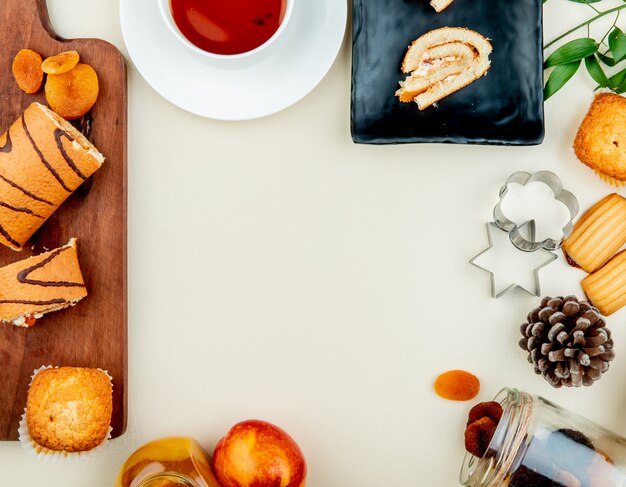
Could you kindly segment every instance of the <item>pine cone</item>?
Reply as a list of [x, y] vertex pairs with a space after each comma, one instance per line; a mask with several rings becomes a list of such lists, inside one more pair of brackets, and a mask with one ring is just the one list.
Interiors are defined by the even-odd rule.
[[520, 329], [524, 338], [519, 343], [520, 347], [529, 353], [528, 361], [534, 365], [536, 373], [542, 375], [553, 387], [569, 386], [590, 386], [608, 370], [610, 361], [614, 360], [613, 342], [610, 331], [606, 326], [606, 322], [597, 309], [586, 301], [580, 301], [574, 296], [543, 298], [540, 306], [532, 310], [527, 317], [528, 322], [523, 324]]

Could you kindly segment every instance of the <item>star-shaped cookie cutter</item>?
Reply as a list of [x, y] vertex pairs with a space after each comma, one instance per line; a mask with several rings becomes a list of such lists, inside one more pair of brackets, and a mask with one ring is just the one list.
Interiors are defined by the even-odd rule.
[[[480, 257], [495, 249], [492, 231], [503, 231], [495, 224], [490, 221], [487, 225], [489, 247], [470, 260], [471, 264], [489, 273], [491, 282], [491, 294], [493, 298], [499, 298], [516, 288], [518, 288], [532, 295], [537, 296], [541, 296], [541, 291], [539, 273], [540, 270], [557, 259], [557, 255], [550, 251], [540, 248], [538, 253], [542, 253], [546, 255], [546, 259], [540, 262], [538, 266], [535, 266], [532, 270], [534, 278], [534, 285], [532, 290], [528, 289], [519, 283], [508, 281], [512, 283], [502, 289], [498, 289], [497, 280], [495, 272], [488, 268], [477, 263]], [[535, 236], [535, 220], [531, 220], [519, 226], [519, 231], [522, 233], [526, 232], [529, 240], [534, 240]]]
[[[493, 212], [494, 221], [498, 227], [507, 232], [512, 243], [519, 249], [526, 252], [533, 252], [540, 248], [550, 251], [555, 251], [561, 247], [565, 239], [571, 235], [573, 228], [573, 221], [579, 211], [579, 205], [575, 196], [570, 192], [563, 189], [562, 181], [556, 174], [544, 170], [533, 174], [522, 171], [511, 174], [499, 191], [499, 201]], [[532, 235], [527, 238], [520, 232], [520, 227], [503, 213], [501, 206], [503, 200], [509, 189], [510, 184], [515, 183], [525, 185], [533, 182], [539, 182], [544, 184], [552, 190], [555, 199], [563, 203], [569, 211], [570, 219], [562, 229], [562, 236], [560, 240], [549, 238], [539, 241], [535, 241], [534, 230]]]

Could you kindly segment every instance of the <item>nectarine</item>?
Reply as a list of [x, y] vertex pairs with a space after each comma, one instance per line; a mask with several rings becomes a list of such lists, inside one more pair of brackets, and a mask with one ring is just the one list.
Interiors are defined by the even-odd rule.
[[294, 440], [282, 429], [272, 424], [258, 420], [246, 420], [235, 425], [229, 431], [217, 444], [213, 453], [213, 470], [219, 482], [222, 487], [304, 487], [306, 478], [306, 463], [302, 452]]

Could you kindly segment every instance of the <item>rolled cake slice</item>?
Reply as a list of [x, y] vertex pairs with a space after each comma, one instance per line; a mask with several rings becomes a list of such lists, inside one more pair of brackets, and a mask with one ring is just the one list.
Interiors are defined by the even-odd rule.
[[87, 293], [77, 256], [76, 239], [72, 238], [67, 245], [45, 253], [0, 268], [0, 320], [18, 326], [32, 326], [36, 320], [47, 313], [72, 306], [85, 297]]
[[562, 248], [566, 255], [576, 264], [589, 273], [593, 272], [601, 266], [619, 250], [626, 242], [626, 198], [614, 192], [602, 199], [584, 213], [574, 226], [572, 234], [564, 242]]
[[601, 313], [608, 316], [619, 310], [621, 308], [626, 305], [626, 250], [618, 253], [602, 267], [582, 280], [582, 286], [585, 293], [593, 305], [598, 308]]
[[400, 81], [400, 88], [395, 94], [404, 102], [409, 102], [414, 101], [415, 97], [425, 91], [434, 83], [444, 80], [449, 76], [458, 74], [469, 67], [473, 61], [475, 56], [475, 52], [468, 45], [457, 42], [439, 45], [427, 50], [423, 53], [421, 58], [411, 76], [407, 77], [405, 81]]
[[453, 0], [431, 0], [430, 4], [437, 12], [441, 12], [453, 2]]
[[65, 120], [46, 107], [38, 103], [32, 103], [20, 117], [0, 139], [0, 243], [19, 251], [29, 238], [72, 193], [103, 164], [104, 157], [84, 136]]
[[[402, 102], [415, 101], [421, 111], [441, 99], [471, 83], [485, 74], [490, 66], [489, 56], [492, 51], [492, 47], [488, 40], [476, 32], [465, 28], [457, 28], [443, 27], [429, 32], [416, 39], [409, 47], [402, 64], [402, 71], [410, 74], [405, 81], [400, 83], [400, 88], [396, 93]], [[471, 49], [472, 55], [469, 61], [465, 49]], [[424, 90], [423, 85], [428, 86]], [[417, 94], [411, 97], [413, 93]]]

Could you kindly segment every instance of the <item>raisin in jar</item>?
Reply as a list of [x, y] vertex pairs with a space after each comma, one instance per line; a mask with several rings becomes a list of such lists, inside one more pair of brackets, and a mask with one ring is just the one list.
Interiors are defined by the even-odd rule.
[[460, 480], [462, 485], [475, 487], [626, 487], [626, 439], [607, 430], [540, 397], [513, 389], [504, 389], [493, 399], [503, 406], [503, 415], [485, 454], [481, 459], [467, 453], [462, 467]]

